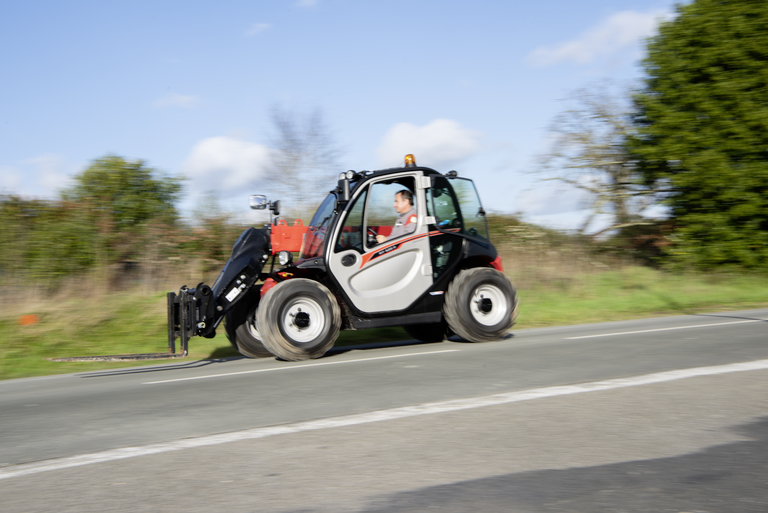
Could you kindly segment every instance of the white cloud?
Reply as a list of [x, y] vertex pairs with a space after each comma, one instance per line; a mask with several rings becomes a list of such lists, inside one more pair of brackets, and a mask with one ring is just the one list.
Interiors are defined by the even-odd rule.
[[12, 193], [18, 190], [22, 180], [22, 173], [16, 168], [9, 166], [0, 166], [0, 194], [7, 194]]
[[34, 158], [23, 160], [16, 166], [0, 166], [0, 194], [10, 194], [28, 197], [54, 199], [58, 197], [60, 190], [72, 185], [72, 178], [62, 158], [56, 155], [44, 155]]
[[271, 28], [271, 25], [266, 23], [252, 23], [248, 30], [244, 33], [246, 37], [250, 37], [254, 36]]
[[193, 194], [205, 193], [210, 191], [219, 192], [225, 195], [241, 192], [251, 186], [268, 165], [269, 159], [269, 149], [265, 146], [225, 136], [218, 136], [205, 139], [197, 143], [183, 166], [183, 174], [190, 179], [187, 183]]
[[651, 12], [621, 11], [611, 16], [597, 26], [586, 31], [577, 39], [563, 43], [536, 48], [529, 56], [529, 62], [537, 66], [544, 66], [564, 62], [574, 62], [580, 64], [588, 63], [599, 56], [614, 53], [636, 44], [643, 38], [651, 36], [655, 31], [660, 20], [669, 19], [672, 15], [671, 11], [657, 10]]
[[200, 100], [198, 96], [192, 95], [170, 94], [156, 100], [153, 104], [154, 106], [159, 108], [172, 107], [191, 108], [198, 104]]
[[53, 155], [45, 155], [25, 161], [32, 164], [36, 167], [36, 180], [38, 189], [46, 192], [43, 194], [49, 195], [71, 185], [71, 176], [63, 170], [63, 163], [60, 157]]
[[437, 119], [421, 127], [405, 122], [396, 124], [387, 132], [377, 150], [379, 164], [383, 166], [391, 166], [402, 165], [404, 156], [410, 153], [415, 155], [418, 164], [436, 168], [449, 167], [469, 157], [478, 151], [481, 133], [464, 128], [458, 121], [444, 119]]

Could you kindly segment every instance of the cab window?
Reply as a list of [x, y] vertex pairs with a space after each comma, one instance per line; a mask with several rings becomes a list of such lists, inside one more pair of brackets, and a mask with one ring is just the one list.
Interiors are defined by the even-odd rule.
[[476, 190], [474, 184], [471, 180], [460, 178], [449, 178], [450, 182], [460, 205], [463, 220], [462, 233], [475, 237], [488, 240], [488, 233], [484, 210], [483, 210]]
[[432, 206], [430, 212], [435, 218], [435, 223], [441, 230], [459, 231], [462, 223], [458, 202], [447, 179], [443, 177], [436, 177], [433, 181], [433, 186], [428, 191]]
[[300, 253], [300, 259], [313, 258], [318, 257], [323, 255], [325, 237], [331, 222], [334, 212], [336, 197], [334, 194], [329, 194], [319, 208], [313, 217], [308, 227], [308, 230], [304, 237]]
[[337, 252], [353, 249], [361, 253], [363, 252], [363, 242], [364, 234], [363, 229], [364, 211], [368, 190], [366, 189], [357, 197], [349, 210], [339, 233], [336, 245]]
[[[417, 224], [417, 196], [415, 192], [415, 182], [413, 177], [401, 177], [396, 179], [374, 183], [371, 187], [365, 219], [365, 225], [367, 236], [367, 247], [372, 247], [376, 245], [376, 235], [386, 236], [386, 242], [409, 234], [415, 231]], [[406, 204], [399, 200], [400, 213], [397, 211], [395, 198], [397, 194], [404, 191], [403, 197], [409, 197]], [[413, 208], [413, 215], [399, 219], [401, 215], [406, 213]]]
[[484, 213], [472, 181], [460, 178], [448, 178], [440, 176], [433, 179], [432, 187], [429, 192], [431, 207], [430, 212], [436, 219], [435, 224], [440, 230], [459, 233], [488, 240], [487, 226]]

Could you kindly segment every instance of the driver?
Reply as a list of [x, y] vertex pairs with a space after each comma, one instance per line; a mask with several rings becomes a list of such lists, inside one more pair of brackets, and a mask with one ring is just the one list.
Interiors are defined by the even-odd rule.
[[411, 191], [405, 189], [395, 193], [394, 208], [399, 215], [393, 227], [391, 234], [387, 237], [383, 235], [376, 235], [377, 243], [381, 243], [399, 236], [413, 232], [416, 228], [417, 216], [416, 211], [413, 205], [413, 195]]

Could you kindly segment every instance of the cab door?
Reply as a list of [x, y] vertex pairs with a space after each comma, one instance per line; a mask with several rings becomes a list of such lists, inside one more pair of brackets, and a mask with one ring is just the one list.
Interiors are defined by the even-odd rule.
[[[362, 312], [373, 313], [405, 310], [432, 286], [433, 280], [426, 212], [425, 195], [421, 173], [405, 173], [387, 176], [368, 183], [356, 192], [342, 218], [337, 223], [328, 260], [330, 270], [355, 307]], [[393, 205], [395, 196], [399, 191], [409, 191], [413, 196], [413, 204], [416, 220], [408, 224], [403, 234], [392, 237], [392, 229], [398, 216]], [[381, 243], [376, 242], [375, 235], [383, 235], [389, 239]]]

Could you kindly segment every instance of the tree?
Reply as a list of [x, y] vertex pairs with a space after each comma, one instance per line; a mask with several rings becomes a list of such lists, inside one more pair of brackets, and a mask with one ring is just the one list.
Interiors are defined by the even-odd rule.
[[542, 158], [542, 167], [537, 171], [549, 174], [548, 180], [557, 180], [586, 192], [592, 213], [582, 225], [581, 232], [585, 232], [595, 215], [607, 214], [612, 217], [611, 225], [592, 235], [597, 235], [606, 231], [641, 224], [649, 224], [643, 220], [643, 211], [654, 201], [654, 191], [642, 185], [626, 146], [627, 139], [633, 128], [631, 121], [630, 109], [620, 94], [615, 93], [608, 84], [598, 84], [574, 92], [569, 99], [569, 107], [556, 117], [550, 128], [551, 148]]
[[340, 172], [337, 161], [340, 153], [335, 144], [321, 111], [317, 109], [307, 114], [302, 114], [276, 106], [271, 111], [271, 119], [274, 129], [274, 133], [270, 142], [273, 171], [266, 176], [265, 185], [275, 191], [285, 202], [283, 206], [295, 212], [306, 213], [324, 199], [323, 191], [332, 189]]
[[726, 267], [768, 270], [768, 3], [763, 0], [696, 0], [688, 5], [678, 5], [676, 18], [661, 25], [659, 34], [648, 41], [648, 57], [643, 61], [646, 76], [643, 90], [635, 94], [637, 134], [630, 138], [630, 148], [647, 185], [667, 187], [671, 190], [665, 201], [670, 207], [675, 229], [671, 255], [677, 264], [703, 269]]
[[75, 178], [76, 185], [62, 193], [63, 200], [88, 205], [99, 216], [111, 223], [116, 231], [124, 231], [142, 224], [152, 219], [161, 219], [168, 222], [174, 222], [177, 217], [175, 205], [181, 190], [180, 179], [173, 177], [160, 177], [157, 170], [147, 167], [143, 160], [127, 160], [118, 156], [108, 155], [95, 161]]
[[56, 278], [86, 269], [92, 264], [92, 254], [87, 250], [93, 238], [92, 226], [85, 220], [81, 209], [73, 208], [60, 202], [34, 199], [24, 199], [13, 196], [0, 196], [0, 271], [6, 279], [13, 277], [40, 279]]
[[62, 200], [66, 203], [71, 203], [87, 210], [90, 226], [98, 230], [95, 260], [102, 265], [128, 256], [137, 251], [135, 237], [152, 221], [172, 224], [178, 219], [175, 204], [181, 190], [180, 178], [159, 176], [158, 170], [147, 167], [143, 160], [127, 160], [118, 156], [108, 155], [96, 160], [75, 178], [75, 185], [62, 193]]
[[96, 160], [75, 178], [75, 186], [62, 192], [62, 201], [26, 199], [13, 196], [0, 196], [0, 274], [6, 282], [10, 279], [30, 280], [53, 288], [60, 278], [95, 268], [104, 270], [111, 264], [145, 256], [148, 246], [148, 233], [161, 231], [176, 220], [175, 202], [180, 190], [179, 179], [159, 177], [156, 171], [145, 166], [141, 160], [130, 161], [114, 156], [107, 156]]

